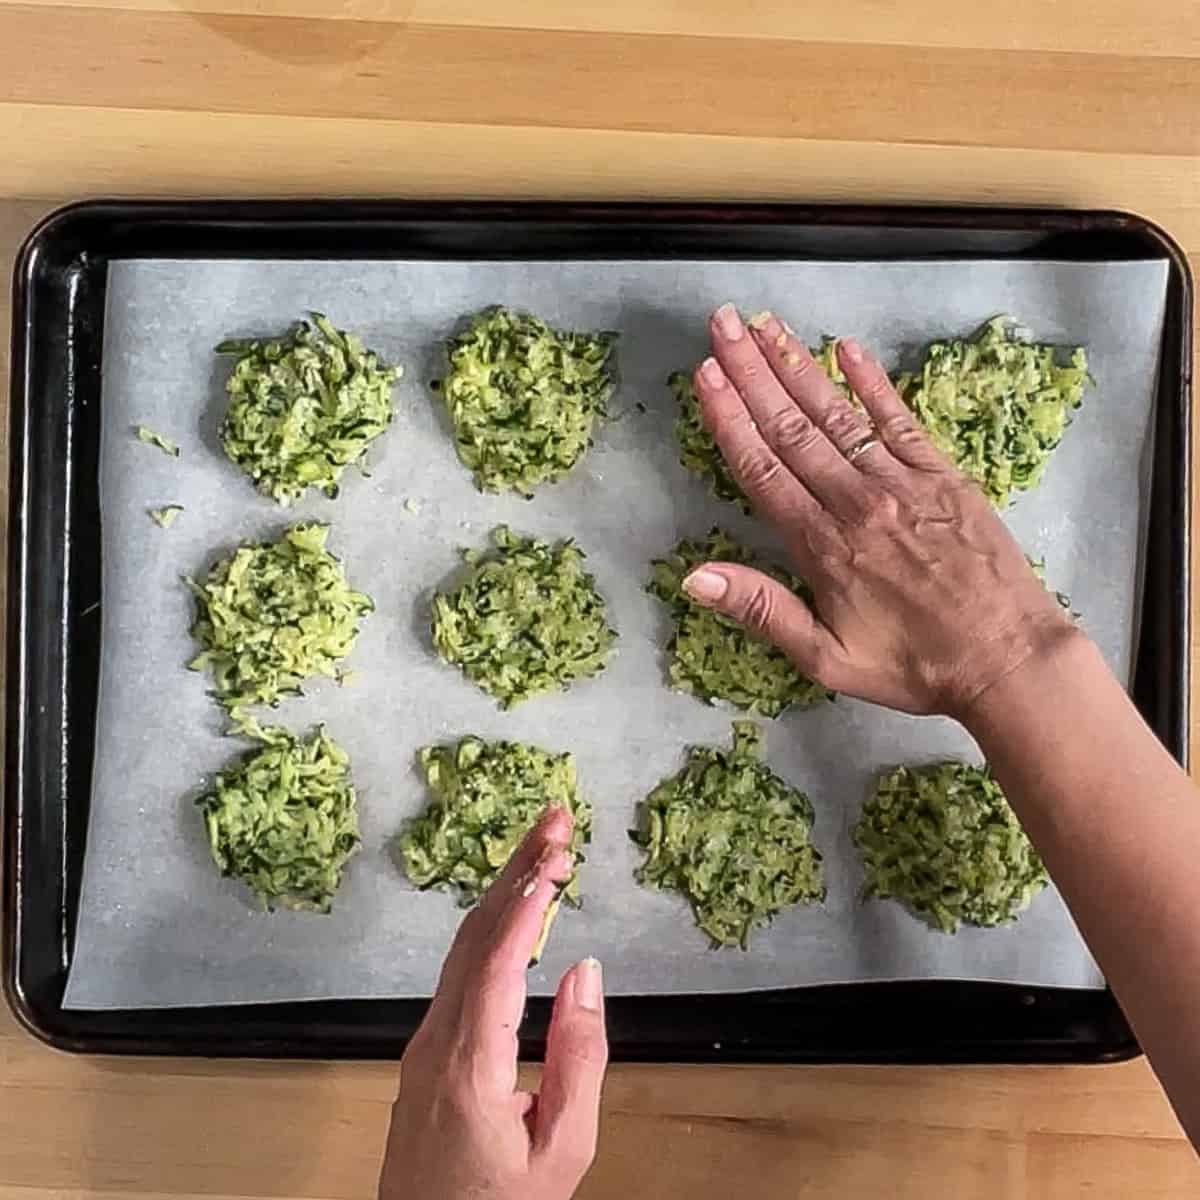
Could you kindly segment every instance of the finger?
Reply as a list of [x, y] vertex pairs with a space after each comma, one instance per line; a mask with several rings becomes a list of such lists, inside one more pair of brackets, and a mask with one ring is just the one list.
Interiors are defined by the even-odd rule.
[[570, 878], [572, 861], [568, 851], [557, 849], [540, 861], [534, 877], [515, 893], [496, 927], [493, 944], [478, 958], [466, 976], [461, 1007], [466, 1067], [481, 1092], [502, 1098], [512, 1094], [517, 1082], [518, 1033], [525, 1009], [527, 994], [527, 973], [548, 909], [556, 903], [561, 887]]
[[573, 816], [568, 810], [553, 805], [545, 811], [514, 852], [500, 874], [481, 899], [478, 905], [482, 919], [479, 924], [479, 937], [487, 942], [493, 939], [497, 925], [508, 910], [512, 893], [525, 888], [530, 884], [541, 863], [556, 851], [569, 847], [573, 828]]
[[805, 674], [833, 690], [840, 690], [842, 654], [840, 644], [831, 632], [819, 622], [809, 605], [779, 581], [756, 569], [736, 564], [715, 562], [705, 564], [690, 573], [682, 582], [683, 590], [696, 602], [723, 614], [775, 645]]
[[450, 987], [471, 989], [478, 983], [481, 973], [514, 971], [523, 976], [537, 941], [546, 912], [557, 897], [560, 885], [569, 878], [572, 865], [569, 847], [571, 816], [560, 808], [549, 811], [528, 834], [499, 877], [491, 885], [477, 907], [461, 925], [443, 969], [443, 981]]
[[549, 1032], [534, 1134], [534, 1152], [573, 1192], [594, 1159], [597, 1143], [601, 1094], [608, 1054], [604, 1017], [603, 984], [600, 964], [594, 959], [585, 959], [564, 975], [556, 995]]
[[946, 470], [949, 464], [932, 443], [896, 390], [886, 373], [875, 358], [863, 349], [855, 338], [839, 339], [837, 350], [838, 360], [852, 390], [871, 416], [879, 436], [893, 457], [904, 465], [921, 470]]
[[812, 522], [828, 519], [821, 506], [805, 486], [782, 462], [765, 441], [741, 398], [715, 358], [704, 361], [694, 374], [693, 385], [700, 403], [702, 418], [731, 472], [757, 512], [783, 525], [797, 521]]
[[764, 312], [750, 322], [751, 335], [785, 390], [818, 426], [843, 457], [860, 471], [883, 476], [896, 474], [896, 462], [886, 448], [879, 450], [874, 427], [863, 411], [848, 401], [847, 397], [821, 366], [806, 345], [788, 331], [774, 315]]
[[789, 395], [730, 303], [715, 311], [710, 324], [714, 354], [731, 383], [740, 395], [764, 439], [778, 457], [827, 509], [845, 515], [855, 515], [865, 505], [865, 483], [806, 410]]
[[526, 971], [547, 912], [571, 874], [572, 860], [564, 838], [570, 838], [570, 815], [554, 809], [535, 826], [477, 908], [464, 921], [447, 958], [427, 1019], [458, 1056], [456, 1066], [469, 1072], [476, 1087], [487, 1094], [510, 1095], [516, 1080], [517, 1034], [526, 999]]

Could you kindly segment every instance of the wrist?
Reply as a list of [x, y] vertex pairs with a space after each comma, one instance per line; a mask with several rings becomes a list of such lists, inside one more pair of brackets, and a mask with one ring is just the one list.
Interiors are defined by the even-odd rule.
[[950, 714], [979, 742], [989, 731], [999, 728], [1014, 718], [1027, 723], [1039, 710], [1044, 711], [1050, 706], [1056, 709], [1089, 685], [1087, 681], [1098, 676], [1111, 680], [1111, 675], [1093, 643], [1075, 624], [1064, 621], [1050, 628], [1015, 665], [979, 691], [960, 710]]

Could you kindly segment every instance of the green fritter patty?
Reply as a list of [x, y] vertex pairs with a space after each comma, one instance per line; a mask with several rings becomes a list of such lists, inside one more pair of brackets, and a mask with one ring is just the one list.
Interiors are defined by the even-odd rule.
[[535, 316], [496, 306], [473, 317], [467, 329], [447, 343], [448, 372], [434, 387], [441, 392], [452, 424], [457, 453], [482, 492], [515, 492], [529, 497], [542, 484], [553, 482], [571, 470], [591, 444], [596, 419], [603, 416], [614, 386], [611, 360], [617, 335], [609, 332], [585, 333], [556, 330]]
[[350, 588], [340, 561], [325, 549], [328, 527], [320, 524], [299, 524], [287, 529], [277, 541], [243, 545], [211, 567], [203, 583], [187, 580], [196, 600], [196, 617], [191, 633], [203, 649], [188, 665], [195, 670], [212, 668], [215, 696], [236, 720], [249, 704], [275, 705], [285, 695], [297, 694], [306, 678], [338, 676], [340, 663], [353, 650], [360, 618], [374, 609], [369, 597]]
[[1065, 364], [1054, 347], [1024, 341], [1003, 317], [988, 322], [973, 339], [936, 342], [929, 346], [919, 371], [899, 377], [897, 389], [939, 449], [965, 474], [976, 482], [996, 507], [1005, 508], [1015, 493], [1033, 488], [1040, 481], [1051, 453], [1058, 445], [1090, 379], [1084, 349], [1067, 351]]
[[[568, 753], [556, 753], [526, 744], [467, 736], [456, 744], [426, 746], [418, 752], [431, 797], [427, 808], [404, 829], [396, 847], [406, 876], [421, 889], [443, 887], [455, 891], [464, 906], [475, 902], [504, 868], [515, 849], [549, 806], [563, 807], [575, 816], [571, 847], [576, 866], [583, 861], [582, 849], [590, 839], [592, 809], [579, 793], [574, 758]], [[576, 905], [580, 896], [577, 872], [563, 888], [563, 896]]]
[[212, 857], [223, 876], [234, 877], [250, 888], [265, 906], [329, 912], [347, 861], [360, 846], [355, 796], [346, 752], [319, 728], [305, 739], [278, 727], [261, 728], [247, 721], [242, 729], [263, 743], [262, 748], [245, 753], [238, 762], [217, 774], [211, 788], [197, 801], [205, 822]]
[[790, 905], [824, 900], [821, 856], [812, 843], [813, 808], [807, 796], [778, 777], [760, 760], [761, 732], [752, 722], [734, 721], [732, 750], [692, 746], [684, 769], [659, 784], [640, 805], [638, 827], [630, 836], [647, 854], [636, 875], [639, 882], [655, 888], [679, 891], [690, 902], [697, 923], [716, 946], [747, 946], [750, 933]]
[[468, 577], [453, 591], [436, 594], [433, 600], [432, 639], [442, 660], [461, 668], [466, 676], [506, 708], [541, 692], [565, 688], [604, 669], [616, 635], [607, 621], [605, 605], [592, 576], [584, 570], [584, 555], [572, 541], [549, 542], [521, 537], [502, 525], [492, 532], [493, 548], [482, 553], [467, 551]]
[[1047, 883], [1049, 876], [988, 768], [952, 761], [926, 766], [900, 766], [884, 775], [865, 804], [852, 836], [864, 862], [866, 895], [896, 899], [946, 933], [954, 933], [962, 922], [988, 927], [1013, 921]]
[[706, 561], [726, 561], [756, 566], [808, 601], [811, 597], [802, 582], [778, 567], [760, 562], [721, 528], [713, 528], [705, 541], [682, 540], [667, 557], [654, 561], [647, 590], [667, 606], [676, 625], [668, 647], [671, 685], [708, 703], [724, 700], [743, 710], [773, 718], [791, 706], [808, 708], [830, 697], [831, 693], [799, 672], [778, 648], [752, 635], [732, 619], [692, 601], [682, 590], [682, 580], [693, 569]]
[[248, 475], [260, 492], [285, 505], [301, 498], [309, 487], [317, 487], [331, 499], [338, 494], [340, 478], [348, 465], [360, 462], [372, 441], [393, 421], [392, 387], [401, 374], [399, 368], [387, 366], [353, 334], [335, 328], [323, 315], [314, 313], [311, 321], [301, 321], [286, 336], [270, 340], [229, 340], [216, 347], [216, 353], [237, 356], [226, 384], [230, 402], [220, 432], [226, 455]]

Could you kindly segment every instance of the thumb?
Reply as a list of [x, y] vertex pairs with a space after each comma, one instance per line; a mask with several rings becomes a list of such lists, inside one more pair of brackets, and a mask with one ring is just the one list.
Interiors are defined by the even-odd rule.
[[831, 677], [834, 669], [835, 638], [817, 620], [808, 604], [782, 583], [761, 571], [742, 565], [718, 562], [705, 564], [692, 571], [682, 582], [683, 591], [696, 603], [725, 615], [777, 646], [802, 672], [828, 687], [836, 687]]
[[585, 959], [564, 974], [555, 999], [547, 1042], [545, 1064], [538, 1100], [533, 1152], [551, 1172], [565, 1181], [573, 1193], [594, 1159], [598, 1135], [600, 1098], [608, 1055], [604, 1016], [603, 984], [600, 963], [594, 959]]

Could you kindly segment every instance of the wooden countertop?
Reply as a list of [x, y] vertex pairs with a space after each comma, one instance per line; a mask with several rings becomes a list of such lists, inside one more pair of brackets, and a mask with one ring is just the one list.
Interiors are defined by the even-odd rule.
[[[1067, 0], [971, 5], [959, 1], [615, 0], [584, 6], [550, 0], [86, 0], [0, 4], [0, 268], [37, 215], [61, 199], [103, 194], [485, 196], [1023, 202], [1132, 209], [1161, 223], [1194, 255], [1200, 254], [1200, 15], [1195, 0], [1156, 0], [1142, 6]], [[761, 1200], [792, 1198], [1181, 1198], [1198, 1194], [1200, 1170], [1144, 1063], [1088, 1069], [805, 1069], [618, 1067], [609, 1079], [601, 1156], [580, 1197], [715, 1200], [743, 1190]], [[79, 1200], [85, 1196], [362, 1198], [372, 1193], [396, 1073], [390, 1066], [81, 1060], [52, 1053], [19, 1032], [0, 1012], [0, 1200]]]

